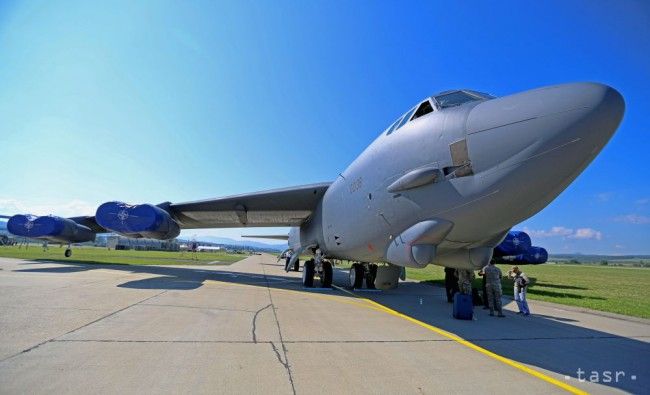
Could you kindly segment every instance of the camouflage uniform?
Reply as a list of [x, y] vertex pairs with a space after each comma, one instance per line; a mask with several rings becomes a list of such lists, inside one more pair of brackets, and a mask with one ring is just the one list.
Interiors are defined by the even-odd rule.
[[458, 269], [458, 281], [460, 292], [464, 294], [471, 295], [472, 293], [472, 288], [471, 284], [474, 277], [473, 271], [461, 269]]
[[496, 265], [491, 264], [486, 266], [483, 270], [485, 274], [487, 295], [490, 311], [490, 315], [493, 315], [495, 310], [498, 312], [499, 316], [502, 316], [501, 295], [502, 297], [501, 279], [502, 275], [501, 271]]

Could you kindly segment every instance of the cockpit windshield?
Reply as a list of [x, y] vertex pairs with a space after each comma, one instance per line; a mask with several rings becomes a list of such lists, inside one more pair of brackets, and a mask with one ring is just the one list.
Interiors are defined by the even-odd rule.
[[446, 108], [458, 106], [468, 102], [493, 99], [495, 97], [488, 94], [470, 90], [456, 90], [452, 91], [446, 91], [425, 100], [415, 107], [414, 107], [401, 117], [396, 120], [386, 131], [386, 135], [389, 135], [396, 131], [409, 122], [439, 110]]
[[444, 93], [434, 97], [437, 103], [440, 108], [445, 108], [457, 106], [471, 101], [483, 100], [485, 98], [476, 93], [472, 93], [465, 91], [454, 91], [452, 92]]

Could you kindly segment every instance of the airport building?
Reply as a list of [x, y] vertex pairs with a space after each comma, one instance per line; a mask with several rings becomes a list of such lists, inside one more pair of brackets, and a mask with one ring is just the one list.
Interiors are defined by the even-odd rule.
[[93, 245], [100, 247], [104, 247], [116, 250], [146, 250], [169, 251], [180, 251], [180, 244], [177, 239], [167, 240], [162, 240], [141, 238], [139, 239], [129, 238], [112, 233], [106, 234], [98, 234]]

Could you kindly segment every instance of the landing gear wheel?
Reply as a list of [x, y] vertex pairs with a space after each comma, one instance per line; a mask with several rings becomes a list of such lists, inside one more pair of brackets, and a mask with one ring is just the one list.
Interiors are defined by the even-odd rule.
[[322, 264], [322, 271], [320, 275], [320, 280], [322, 289], [323, 288], [331, 288], [332, 286], [333, 272], [332, 264], [328, 261], [324, 261]]
[[64, 253], [65, 258], [66, 257], [70, 257], [72, 254], [72, 250], [69, 248], [67, 248]]
[[302, 282], [304, 287], [313, 287], [314, 278], [315, 272], [315, 264], [313, 260], [309, 260], [304, 263], [303, 267]]
[[298, 272], [299, 272], [299, 260], [295, 260], [297, 261], [295, 262], [293, 267], [293, 271]]
[[349, 274], [349, 284], [353, 289], [357, 289], [362, 288], [364, 276], [364, 269], [362, 265], [358, 263], [354, 263], [350, 269]]
[[367, 273], [365, 278], [366, 282], [366, 287], [369, 289], [375, 289], [375, 281], [377, 277], [377, 273], [378, 267], [376, 264], [370, 264], [369, 267], [368, 273]]

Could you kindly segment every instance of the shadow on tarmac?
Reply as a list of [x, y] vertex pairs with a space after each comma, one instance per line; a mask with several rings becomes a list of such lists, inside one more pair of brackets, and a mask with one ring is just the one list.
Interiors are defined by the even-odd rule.
[[[599, 384], [634, 393], [646, 393], [650, 385], [650, 344], [642, 341], [605, 332], [572, 325], [576, 320], [536, 314], [526, 317], [521, 317], [506, 311], [507, 318], [501, 319], [490, 317], [487, 312], [478, 307], [474, 310], [475, 317], [474, 321], [462, 321], [451, 318], [452, 306], [446, 302], [443, 289], [423, 283], [402, 282], [397, 290], [368, 293], [363, 292], [358, 295], [371, 299], [385, 306], [426, 323], [453, 333], [495, 353], [513, 360], [569, 377], [568, 384], [575, 384], [579, 375], [586, 379], [598, 377]], [[279, 275], [252, 274], [223, 270], [203, 270], [195, 267], [191, 268], [156, 266], [119, 265], [100, 263], [77, 263], [62, 260], [36, 260], [40, 263], [61, 263], [67, 266], [23, 269], [18, 272], [51, 273], [69, 273], [105, 269], [155, 275], [159, 277], [136, 280], [117, 285], [122, 288], [180, 290], [192, 290], [201, 287], [206, 280], [293, 290], [307, 293], [324, 292], [317, 289], [312, 290], [303, 288], [299, 278]], [[342, 287], [347, 285], [347, 271], [335, 270], [334, 283]], [[354, 297], [334, 289], [335, 294], [347, 297]], [[618, 382], [613, 381], [617, 371], [624, 373], [618, 375]], [[605, 381], [607, 371], [612, 381]], [[282, 263], [268, 266], [283, 267]], [[646, 337], [648, 333], [635, 334]]]

